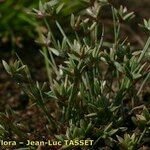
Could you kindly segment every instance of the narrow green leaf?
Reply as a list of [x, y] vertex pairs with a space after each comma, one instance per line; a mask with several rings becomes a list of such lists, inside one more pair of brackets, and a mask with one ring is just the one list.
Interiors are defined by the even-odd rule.
[[56, 11], [57, 15], [62, 9], [64, 5], [64, 3], [60, 4], [57, 8]]
[[4, 67], [7, 72], [7, 73], [11, 74], [11, 71], [10, 67], [6, 61], [2, 60], [2, 63]]
[[124, 70], [122, 66], [120, 66], [122, 65], [117, 62], [114, 62], [114, 66], [115, 65], [117, 70], [121, 72], [125, 71]]
[[53, 51], [51, 52], [57, 56], [61, 55], [60, 54], [59, 51], [54, 48], [49, 47], [48, 49], [51, 51]]
[[146, 82], [150, 77], [150, 72], [149, 72], [144, 80], [141, 85], [137, 93], [137, 95], [139, 95], [143, 87]]
[[56, 24], [63, 36], [66, 40], [68, 44], [70, 47], [71, 48], [72, 48], [72, 44], [71, 43], [67, 37], [65, 33], [59, 23], [56, 21]]
[[138, 60], [138, 63], [140, 63], [146, 52], [149, 48], [150, 46], [150, 37], [149, 37], [142, 52], [141, 53], [141, 54]]

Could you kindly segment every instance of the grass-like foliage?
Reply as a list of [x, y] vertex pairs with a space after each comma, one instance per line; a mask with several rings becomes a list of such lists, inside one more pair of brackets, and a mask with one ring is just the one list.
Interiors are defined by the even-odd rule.
[[[143, 92], [143, 88], [149, 81], [150, 74], [149, 63], [145, 57], [148, 53], [150, 45], [150, 36], [142, 49], [136, 50], [127, 37], [121, 37], [122, 25], [127, 23], [134, 18], [135, 14], [126, 10], [128, 9], [122, 6], [117, 10], [108, 0], [96, 0], [94, 1], [84, 0], [86, 8], [82, 8], [78, 13], [71, 14], [70, 20], [70, 24], [62, 25], [59, 21], [61, 12], [63, 13], [67, 8], [65, 2], [60, 3], [56, 0], [53, 0], [43, 4], [40, 1], [40, 6], [39, 10], [34, 9], [32, 13], [41, 17], [47, 26], [48, 32], [39, 38], [39, 43], [43, 45], [41, 52], [44, 57], [49, 81], [42, 83], [33, 81], [28, 68], [19, 58], [14, 62], [9, 64], [3, 60], [3, 64], [6, 70], [28, 95], [33, 104], [37, 105], [43, 114], [43, 118], [47, 118], [47, 123], [49, 127], [45, 126], [48, 130], [47, 134], [49, 134], [53, 139], [62, 141], [66, 140], [89, 139], [94, 140], [93, 144], [89, 146], [71, 145], [62, 145], [61, 148], [66, 149], [106, 149], [119, 149], [136, 150], [142, 147], [148, 143], [150, 132], [150, 121], [149, 102], [145, 102], [140, 98]], [[13, 113], [10, 108], [6, 114], [0, 114], [1, 131], [1, 139], [6, 138], [9, 134], [10, 129], [15, 134], [22, 140], [29, 138], [28, 135], [19, 128], [11, 117]], [[112, 15], [112, 24], [106, 27], [101, 19], [101, 15], [106, 6]], [[144, 27], [149, 29], [148, 23], [144, 20]], [[107, 39], [107, 34], [111, 34], [112, 39]], [[114, 30], [109, 32], [108, 28]], [[55, 26], [55, 31], [51, 26]], [[52, 105], [46, 105], [50, 102]]]
[[[30, 11], [28, 10], [30, 8], [38, 6], [38, 2], [24, 1], [19, 0], [13, 1], [1, 0], [0, 3], [0, 21], [1, 19], [0, 26], [0, 44], [5, 46], [2, 47], [6, 47], [7, 44], [11, 44], [12, 45], [8, 48], [12, 49], [17, 47], [22, 48], [23, 44], [23, 42], [27, 41], [28, 39], [32, 39], [35, 34], [36, 28], [38, 27], [38, 23], [36, 22], [34, 18], [29, 18], [29, 16], [26, 12]], [[28, 8], [27, 10], [27, 6]], [[20, 30], [21, 28], [21, 32]], [[26, 36], [27, 38], [25, 38]]]

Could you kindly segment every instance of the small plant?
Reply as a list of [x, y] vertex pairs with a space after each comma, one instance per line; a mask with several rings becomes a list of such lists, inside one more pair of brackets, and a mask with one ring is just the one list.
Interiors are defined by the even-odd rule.
[[123, 149], [131, 150], [136, 149], [136, 147], [138, 140], [136, 137], [135, 133], [132, 133], [134, 134], [130, 136], [129, 134], [125, 134], [124, 137], [124, 139], [118, 136], [119, 137], [117, 137], [119, 141], [123, 147]]
[[[5, 46], [5, 44], [11, 44], [11, 49], [15, 49], [17, 45], [17, 47], [22, 48], [23, 46], [23, 42], [28, 39], [25, 39], [24, 36], [26, 36], [31, 39], [33, 39], [38, 23], [33, 17], [33, 19], [29, 19], [29, 16], [26, 14], [27, 8], [30, 9], [33, 7], [38, 6], [38, 3], [27, 1], [21, 2], [23, 1], [17, 0], [16, 2], [3, 0], [1, 1], [0, 2], [0, 21], [1, 19], [0, 26], [1, 26], [0, 31], [0, 44]], [[22, 30], [20, 33], [20, 26]], [[27, 29], [30, 28], [30, 31]]]
[[143, 19], [143, 25], [141, 25], [141, 26], [149, 31], [150, 31], [150, 18], [149, 20]]
[[[47, 34], [41, 34], [41, 35], [38, 41], [43, 46], [41, 53], [44, 57], [49, 81], [46, 81], [49, 83], [40, 83], [33, 80], [26, 65], [24, 65], [20, 58], [16, 61], [9, 64], [3, 60], [3, 64], [6, 70], [28, 95], [33, 103], [37, 105], [47, 120], [49, 126], [48, 133], [52, 138], [62, 140], [84, 140], [89, 139], [94, 141], [92, 145], [86, 146], [73, 145], [69, 146], [63, 145], [59, 148], [66, 149], [73, 149], [77, 148], [84, 149], [103, 149], [107, 147], [119, 149], [120, 145], [125, 149], [133, 150], [142, 147], [144, 139], [149, 132], [149, 127], [145, 127], [149, 122], [148, 109], [144, 109], [143, 116], [134, 115], [134, 108], [138, 106], [142, 90], [146, 82], [149, 82], [149, 78], [150, 74], [149, 69], [149, 63], [145, 59], [145, 55], [149, 49], [150, 45], [150, 36], [142, 50], [136, 50], [126, 38], [121, 38], [121, 24], [134, 18], [133, 12], [127, 12], [127, 9], [121, 6], [119, 10], [115, 8], [109, 1], [103, 1], [99, 0], [93, 1], [83, 0], [86, 4], [86, 8], [82, 8], [79, 14], [71, 14], [70, 25], [68, 25], [68, 32], [64, 30], [59, 21], [59, 19], [54, 19], [53, 22], [57, 28], [57, 32], [59, 36], [55, 33], [53, 33], [51, 26], [48, 22], [48, 18], [59, 17], [59, 12], [64, 11], [65, 2], [59, 4], [58, 1], [50, 1], [44, 4], [40, 3], [40, 10], [33, 9], [33, 14], [41, 17], [45, 21], [48, 30]], [[100, 17], [101, 13], [106, 6], [109, 7], [112, 13], [113, 31], [113, 40], [108, 42], [106, 38], [105, 25], [101, 22]], [[144, 130], [137, 125], [135, 120], [140, 123], [144, 123]], [[134, 132], [136, 128], [141, 132], [135, 134]], [[53, 103], [53, 106], [47, 104], [49, 101]], [[1, 125], [5, 128], [5, 124]], [[139, 135], [143, 132], [142, 136]]]

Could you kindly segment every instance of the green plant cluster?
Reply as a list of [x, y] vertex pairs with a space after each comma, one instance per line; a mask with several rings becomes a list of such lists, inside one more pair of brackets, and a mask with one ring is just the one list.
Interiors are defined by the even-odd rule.
[[[144, 87], [149, 81], [150, 74], [149, 69], [149, 61], [145, 60], [145, 55], [148, 54], [150, 46], [150, 36], [142, 50], [135, 49], [130, 43], [127, 38], [122, 38], [121, 33], [122, 29], [120, 24], [124, 24], [134, 18], [134, 13], [126, 11], [128, 9], [122, 6], [117, 10], [108, 0], [96, 0], [92, 1], [86, 0], [82, 0], [87, 5], [79, 13], [71, 14], [70, 25], [67, 26], [69, 32], [65, 31], [57, 19], [57, 15], [65, 10], [65, 3], [60, 3], [56, 0], [52, 0], [44, 4], [40, 3], [39, 10], [34, 9], [32, 13], [42, 18], [46, 24], [48, 29], [47, 34], [42, 34], [38, 41], [44, 48], [40, 51], [44, 57], [49, 81], [46, 83], [41, 83], [33, 81], [28, 68], [19, 58], [14, 62], [9, 64], [3, 60], [3, 64], [6, 70], [11, 76], [22, 88], [28, 95], [33, 104], [36, 104], [43, 113], [49, 124], [49, 134], [55, 139], [63, 141], [70, 140], [90, 139], [94, 141], [93, 145], [88, 147], [69, 145], [70, 146], [62, 145], [62, 149], [112, 149], [136, 150], [143, 147], [149, 142], [150, 128], [150, 122], [149, 101], [146, 103], [141, 100], [141, 95]], [[27, 138], [27, 134], [22, 132], [20, 128], [8, 117], [12, 115], [12, 111], [8, 111], [7, 114], [0, 114], [1, 128], [1, 138], [5, 138], [11, 128], [15, 134], [21, 138]], [[112, 15], [113, 28], [112, 41], [108, 42], [106, 38], [105, 27], [100, 16], [106, 6], [108, 7]], [[55, 34], [49, 23], [49, 18], [53, 18], [58, 35]], [[54, 106], [48, 106], [45, 104], [49, 101], [56, 105]], [[149, 29], [148, 22], [144, 21], [144, 27]]]
[[[34, 37], [35, 33], [35, 28], [36, 28], [38, 24], [35, 20], [34, 18], [30, 18], [30, 17], [27, 13], [31, 8], [36, 7], [38, 6], [38, 2], [28, 1], [23, 1], [19, 0], [15, 1], [5, 0], [1, 0], [0, 3], [0, 42], [1, 44], [4, 43], [10, 44], [10, 42], [13, 49], [15, 46], [22, 47], [22, 44], [23, 40], [27, 40], [24, 37], [24, 36], [31, 39], [32, 38]], [[21, 28], [21, 32], [20, 30]]]

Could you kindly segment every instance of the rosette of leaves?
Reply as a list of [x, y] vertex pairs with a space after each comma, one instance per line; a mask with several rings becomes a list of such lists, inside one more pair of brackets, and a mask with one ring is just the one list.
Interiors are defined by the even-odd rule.
[[129, 134], [125, 134], [124, 137], [125, 138], [122, 138], [118, 136], [117, 137], [123, 149], [129, 150], [133, 150], [137, 148], [136, 146], [137, 146], [138, 139], [135, 134], [134, 132], [131, 136]]

